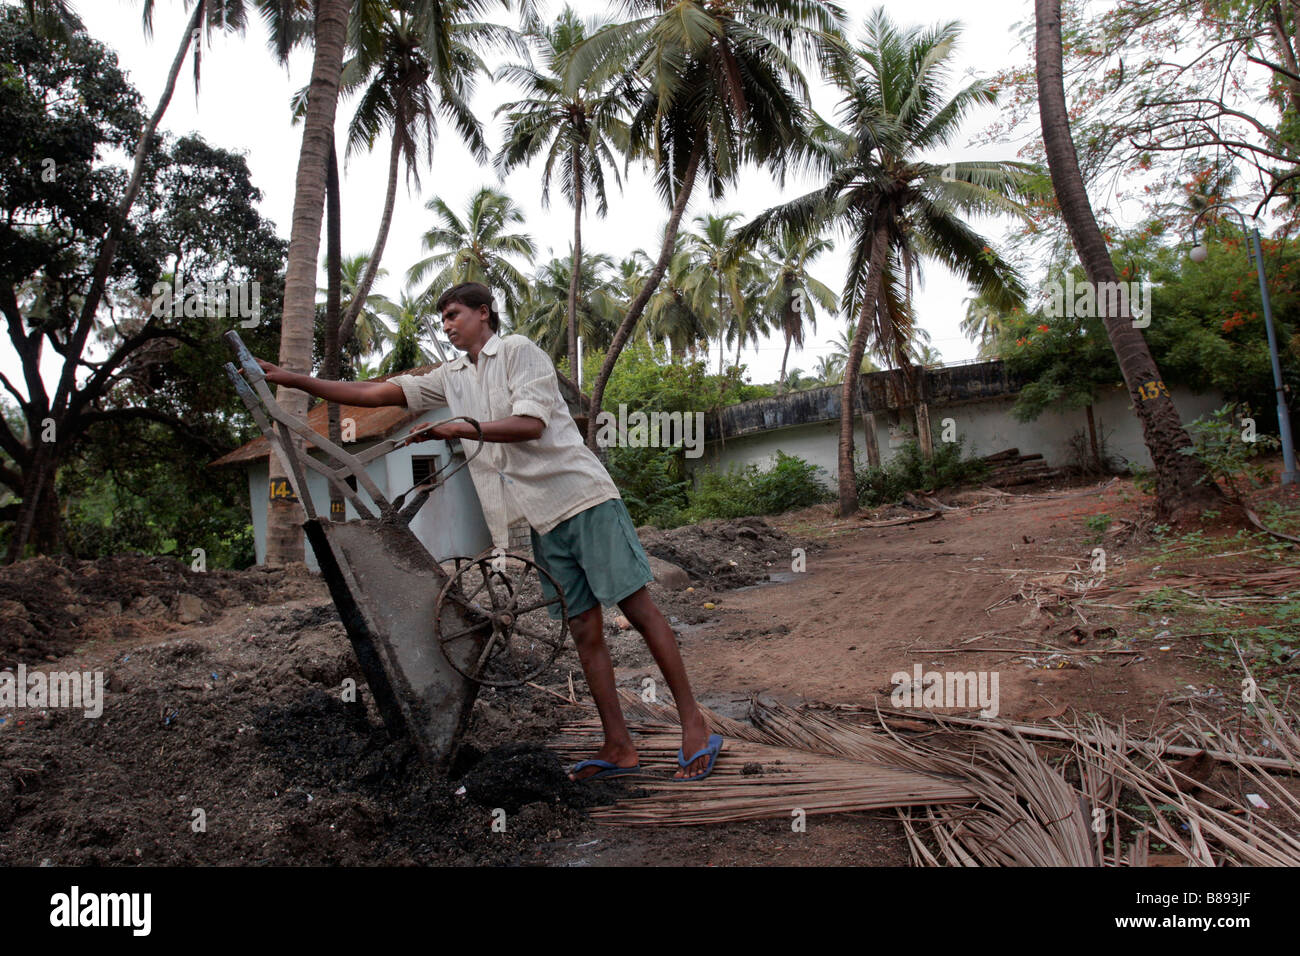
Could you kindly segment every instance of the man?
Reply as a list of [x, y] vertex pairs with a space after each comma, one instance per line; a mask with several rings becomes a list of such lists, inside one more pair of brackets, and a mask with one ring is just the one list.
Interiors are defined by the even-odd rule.
[[[676, 779], [700, 780], [712, 772], [723, 738], [709, 733], [688, 681], [673, 631], [645, 587], [654, 577], [619, 491], [597, 457], [585, 445], [560, 394], [555, 370], [546, 354], [523, 335], [498, 336], [499, 321], [488, 287], [468, 282], [447, 290], [435, 304], [450, 343], [466, 354], [421, 376], [398, 375], [385, 382], [334, 382], [288, 372], [259, 359], [269, 382], [299, 389], [329, 401], [361, 407], [402, 406], [418, 411], [440, 406], [480, 422], [485, 448], [468, 466], [496, 547], [507, 548], [509, 524], [522, 519], [530, 523], [534, 560], [549, 573], [563, 590], [575, 644], [606, 738], [593, 759], [577, 763], [569, 777], [578, 780], [635, 772], [640, 764], [620, 708], [609, 651], [603, 639], [602, 604], [616, 604], [645, 639], [677, 702], [683, 736]], [[447, 422], [413, 428], [415, 439], [478, 441], [476, 432], [467, 422]], [[549, 599], [555, 594], [543, 577], [543, 594]]]

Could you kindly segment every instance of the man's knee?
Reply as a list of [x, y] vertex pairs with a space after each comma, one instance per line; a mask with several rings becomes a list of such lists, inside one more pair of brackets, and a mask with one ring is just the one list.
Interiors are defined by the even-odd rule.
[[601, 638], [602, 626], [601, 608], [598, 604], [582, 612], [569, 618], [569, 627], [576, 644], [581, 645], [598, 642]]

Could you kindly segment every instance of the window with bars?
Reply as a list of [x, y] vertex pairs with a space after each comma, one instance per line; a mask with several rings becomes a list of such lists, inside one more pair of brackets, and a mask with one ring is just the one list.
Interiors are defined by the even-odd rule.
[[412, 484], [416, 485], [424, 482], [433, 473], [437, 470], [440, 460], [439, 456], [418, 456], [411, 459], [412, 471]]

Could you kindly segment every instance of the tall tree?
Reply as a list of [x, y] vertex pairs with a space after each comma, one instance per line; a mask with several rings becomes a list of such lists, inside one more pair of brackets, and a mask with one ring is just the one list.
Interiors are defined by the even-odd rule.
[[[129, 179], [118, 203], [117, 214], [99, 245], [93, 276], [82, 300], [80, 315], [67, 344], [79, 357], [97, 323], [97, 314], [104, 295], [110, 271], [125, 229], [127, 220], [140, 190], [145, 172], [145, 160], [159, 124], [170, 102], [179, 72], [190, 49], [192, 38], [203, 23], [204, 4], [200, 2], [195, 7], [174, 58], [155, 110], [146, 121], [134, 145], [134, 155]], [[23, 502], [11, 540], [7, 560], [12, 561], [25, 550], [44, 497], [47, 511], [57, 468], [57, 450], [54, 442], [41, 442], [33, 449], [31, 467], [24, 473]], [[45, 37], [66, 41], [81, 28], [81, 22], [64, 0], [28, 0], [21, 14], [34, 31]], [[66, 368], [53, 397], [55, 405], [64, 403], [74, 388], [75, 364]], [[21, 343], [14, 341], [21, 357], [27, 350], [40, 348], [40, 335], [33, 332], [33, 337]], [[146, 9], [146, 27], [148, 23], [148, 3]]]
[[[674, 250], [664, 275], [644, 307], [643, 320], [649, 341], [653, 343], [667, 342], [673, 361], [680, 361], [687, 353], [694, 355], [696, 342], [709, 339], [718, 326], [708, 283], [711, 273], [688, 248], [685, 238], [679, 232]], [[648, 257], [638, 251], [642, 268], [638, 278], [644, 275], [650, 265]]]
[[[369, 269], [368, 255], [359, 254], [343, 258], [340, 271], [342, 312], [346, 315], [358, 301], [357, 316], [350, 344], [354, 356], [365, 358], [373, 355], [387, 343], [392, 333], [379, 315], [378, 308], [389, 300], [381, 293], [369, 292], [361, 302], [360, 287], [362, 278]], [[375, 271], [375, 278], [383, 278], [389, 271], [381, 267]]]
[[994, 301], [1009, 307], [1022, 301], [1024, 289], [1014, 269], [963, 219], [965, 215], [994, 213], [1024, 215], [1017, 198], [1024, 194], [1028, 170], [1023, 164], [1004, 162], [930, 162], [920, 156], [951, 145], [970, 109], [997, 101], [993, 90], [977, 79], [948, 97], [949, 63], [960, 31], [956, 23], [901, 30], [878, 8], [870, 17], [851, 77], [840, 79], [844, 94], [839, 111], [846, 130], [820, 129], [834, 155], [828, 182], [821, 188], [762, 214], [740, 230], [743, 236], [787, 227], [808, 235], [839, 229], [851, 236], [848, 273], [840, 301], [846, 312], [857, 319], [842, 382], [838, 480], [840, 514], [849, 515], [858, 508], [853, 449], [854, 414], [861, 363], [868, 347], [893, 367], [910, 367], [914, 330], [909, 293], [916, 268], [922, 257], [942, 263]]
[[[305, 112], [304, 129], [297, 170], [278, 365], [293, 372], [311, 372], [315, 313], [316, 265], [319, 252], [325, 192], [351, 0], [318, 0], [315, 14], [313, 67]], [[300, 504], [279, 498], [270, 501], [267, 515], [266, 564], [281, 565], [303, 559], [302, 512]], [[277, 399], [288, 414], [301, 418], [307, 413], [307, 393], [282, 386], [277, 389]], [[270, 458], [270, 481], [285, 478], [277, 455]]]
[[[573, 257], [551, 259], [540, 268], [520, 307], [513, 331], [531, 338], [558, 364], [568, 353], [572, 293], [574, 285]], [[608, 278], [615, 265], [608, 256], [598, 253], [586, 255], [576, 301], [577, 331], [588, 349], [598, 351], [606, 348], [621, 317], [623, 302]]]
[[502, 175], [546, 152], [542, 175], [542, 204], [548, 207], [551, 177], [559, 164], [562, 191], [574, 210], [574, 228], [567, 310], [567, 352], [571, 369], [577, 369], [579, 293], [583, 278], [582, 221], [586, 196], [594, 193], [600, 217], [609, 213], [604, 170], [607, 165], [620, 186], [616, 157], [627, 150], [627, 118], [631, 88], [614, 77], [580, 76], [567, 68], [573, 50], [588, 36], [610, 24], [606, 19], [581, 20], [567, 4], [554, 25], [535, 34], [542, 49], [543, 70], [526, 63], [507, 64], [497, 71], [494, 78], [514, 81], [526, 91], [526, 98], [501, 105], [496, 113], [506, 113], [505, 140], [495, 162]]
[[789, 164], [802, 158], [809, 120], [807, 82], [796, 59], [818, 58], [830, 70], [845, 60], [840, 32], [846, 16], [838, 5], [820, 0], [736, 0], [727, 4], [700, 0], [624, 0], [624, 8], [635, 15], [630, 21], [606, 27], [581, 44], [568, 63], [574, 76], [602, 76], [609, 72], [626, 73], [642, 92], [630, 125], [629, 152], [653, 163], [658, 192], [671, 209], [658, 258], [612, 341], [592, 391], [593, 408], [586, 441], [595, 451], [600, 409], [606, 385], [621, 352], [670, 263], [682, 217], [700, 174], [705, 177], [711, 198], [718, 199], [747, 161], [781, 174]]
[[801, 235], [790, 229], [783, 229], [765, 241], [763, 250], [768, 262], [767, 275], [776, 275], [776, 281], [771, 282], [763, 302], [765, 309], [778, 318], [785, 344], [778, 382], [782, 391], [786, 386], [786, 369], [791, 346], [802, 349], [806, 330], [816, 331], [816, 311], [818, 306], [832, 313], [838, 310], [838, 297], [828, 286], [813, 277], [808, 270], [814, 261], [832, 248], [832, 243], [824, 237]]
[[[1189, 520], [1222, 499], [1201, 462], [1180, 451], [1192, 444], [1139, 328], [1135, 328], [1127, 299], [1120, 298], [1119, 307], [1106, 309], [1110, 314], [1103, 316], [1106, 331], [1117, 357], [1156, 472], [1157, 512], [1177, 522]], [[1097, 288], [1103, 283], [1119, 283], [1119, 277], [1097, 223], [1085, 188], [1071, 135], [1063, 85], [1060, 0], [1035, 0], [1036, 28], [1036, 66], [1040, 116], [1047, 159], [1062, 216], [1089, 281]]]
[[[0, 312], [22, 376], [13, 382], [0, 371], [0, 387], [17, 403], [21, 427], [0, 420], [0, 483], [21, 497], [5, 514], [15, 520], [9, 536], [9, 559], [60, 549], [62, 517], [56, 482], [59, 470], [101, 439], [99, 429], [169, 429], [187, 449], [203, 446], [215, 432], [203, 418], [216, 399], [189, 375], [179, 384], [172, 374], [171, 356], [212, 345], [212, 322], [194, 321], [208, 315], [266, 320], [285, 252], [254, 208], [258, 197], [243, 160], [191, 137], [172, 144], [150, 134], [132, 208], [123, 210], [123, 188], [130, 174], [111, 160], [118, 154], [131, 155], [146, 119], [111, 52], [75, 28], [59, 43], [34, 33], [19, 10], [0, 7], [0, 60], [5, 95], [0, 98], [0, 141], [7, 144], [10, 161], [0, 166]], [[106, 258], [104, 238], [117, 232], [118, 253]], [[87, 312], [87, 297], [98, 281], [99, 307]], [[228, 282], [249, 293], [227, 300]], [[251, 283], [261, 287], [255, 304]]]
[[414, 264], [409, 270], [408, 282], [425, 285], [422, 294], [432, 304], [448, 286], [462, 282], [482, 282], [502, 296], [507, 315], [512, 319], [527, 290], [527, 278], [522, 268], [531, 262], [536, 253], [536, 246], [530, 235], [512, 230], [524, 222], [523, 212], [506, 193], [485, 186], [470, 198], [465, 216], [458, 215], [441, 197], [434, 197], [425, 206], [436, 214], [437, 224], [423, 235], [423, 248], [432, 254]]
[[439, 115], [451, 123], [477, 160], [485, 163], [488, 153], [480, 121], [470, 106], [476, 78], [489, 72], [477, 50], [518, 44], [518, 36], [509, 26], [472, 20], [487, 4], [483, 2], [466, 3], [420, 2], [397, 7], [387, 3], [367, 2], [354, 19], [353, 55], [344, 65], [341, 87], [344, 94], [361, 91], [358, 105], [349, 126], [347, 158], [360, 149], [371, 150], [386, 129], [390, 136], [386, 194], [374, 244], [354, 297], [341, 322], [340, 337], [347, 344], [378, 272], [392, 221], [399, 169], [404, 167], [409, 181], [419, 188], [419, 163], [431, 160], [438, 131]]

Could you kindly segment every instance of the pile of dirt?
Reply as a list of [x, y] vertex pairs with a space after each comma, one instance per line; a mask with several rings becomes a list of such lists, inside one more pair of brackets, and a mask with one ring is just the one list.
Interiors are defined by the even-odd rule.
[[56, 559], [40, 557], [0, 568], [0, 668], [54, 660], [90, 642], [110, 639], [127, 641], [166, 633], [188, 624], [211, 621], [222, 608], [263, 601], [269, 593], [307, 575], [304, 569], [237, 572], [216, 570], [200, 572], [173, 558], [124, 555], [90, 561], [64, 556]]
[[[667, 530], [644, 526], [636, 530], [647, 553], [680, 566], [693, 578], [712, 588], [731, 588], [751, 585], [768, 579], [771, 573], [791, 570], [793, 544], [787, 535], [758, 516], [728, 520], [713, 520]], [[796, 545], [810, 552], [821, 546], [800, 540]]]
[[503, 809], [513, 814], [531, 802], [562, 803], [567, 807], [583, 808], [611, 802], [626, 792], [618, 785], [604, 780], [579, 783], [570, 780], [566, 768], [553, 751], [532, 743], [512, 743], [494, 747], [475, 762], [462, 781], [468, 796], [480, 806]]
[[[530, 688], [484, 691], [475, 704], [471, 731], [450, 777], [429, 772], [408, 741], [392, 739], [383, 727], [324, 586], [316, 582], [310, 596], [228, 613], [215, 626], [191, 628], [180, 638], [122, 649], [108, 662], [102, 715], [94, 719], [63, 709], [10, 711], [0, 725], [0, 865], [196, 865], [229, 864], [362, 865], [513, 864], [534, 861], [550, 842], [575, 833], [584, 821], [583, 806], [615, 799], [618, 783], [576, 787], [556, 759], [539, 747], [560, 725], [555, 698]], [[345, 678], [355, 679], [359, 701], [342, 692]], [[505, 831], [492, 827], [504, 809]]]

